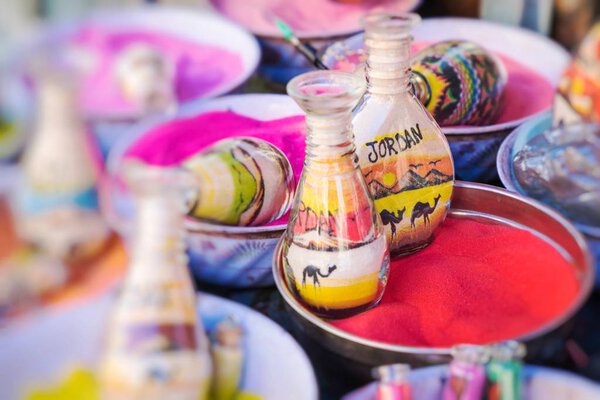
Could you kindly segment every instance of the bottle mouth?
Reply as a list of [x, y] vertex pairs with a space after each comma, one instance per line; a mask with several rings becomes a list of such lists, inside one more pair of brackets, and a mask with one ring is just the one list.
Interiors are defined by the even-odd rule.
[[314, 71], [297, 76], [290, 81], [287, 86], [287, 93], [306, 111], [315, 112], [319, 113], [319, 109], [328, 110], [341, 107], [346, 108], [352, 108], [358, 100], [364, 93], [366, 89], [366, 84], [365, 80], [353, 73], [338, 71]]
[[414, 27], [420, 23], [421, 17], [415, 13], [374, 13], [366, 16], [361, 20], [361, 23], [365, 29], [365, 33], [368, 37], [377, 38], [379, 37], [390, 40], [395, 39], [399, 39], [410, 38], [410, 33]]

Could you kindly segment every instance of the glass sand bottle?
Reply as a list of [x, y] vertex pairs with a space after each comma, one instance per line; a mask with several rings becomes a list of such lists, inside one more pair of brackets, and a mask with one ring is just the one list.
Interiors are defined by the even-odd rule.
[[128, 272], [120, 296], [116, 302], [107, 332], [107, 341], [100, 368], [100, 380], [102, 399], [207, 399], [212, 368], [207, 338], [197, 314], [195, 294], [187, 266], [184, 238], [184, 217], [192, 195], [193, 178], [182, 170], [154, 168], [135, 164], [128, 167], [125, 176], [136, 200], [136, 218], [135, 235]]
[[411, 29], [420, 19], [417, 14], [373, 14], [365, 18], [365, 34], [367, 91], [354, 111], [353, 124], [360, 166], [385, 228], [392, 256], [412, 253], [428, 245], [433, 238], [433, 232], [444, 220], [448, 209], [454, 181], [454, 168], [449, 146], [437, 123], [410, 90], [410, 48], [412, 40]]
[[487, 389], [487, 398], [492, 400], [496, 399], [501, 400], [517, 400], [523, 398], [522, 393], [522, 369], [523, 359], [526, 354], [526, 349], [524, 345], [515, 341], [509, 341], [492, 345], [490, 351], [491, 359], [487, 367], [488, 388]]
[[378, 380], [376, 395], [376, 400], [411, 400], [411, 389], [409, 379], [409, 375], [411, 371], [410, 365], [406, 364], [391, 364], [389, 365], [385, 365], [374, 368], [372, 372], [373, 377]]
[[288, 285], [300, 301], [320, 316], [333, 318], [348, 316], [377, 305], [381, 298], [387, 281], [389, 258], [384, 231], [359, 168], [352, 138], [351, 111], [364, 91], [364, 81], [359, 77], [350, 73], [327, 71], [317, 71], [301, 75], [290, 81], [287, 87], [288, 92], [306, 113], [307, 134], [305, 163], [293, 204], [288, 226], [283, 239], [283, 258], [286, 278]]
[[485, 364], [489, 359], [489, 352], [487, 347], [474, 345], [457, 345], [452, 350], [453, 359], [449, 366], [449, 377], [443, 389], [442, 396], [442, 400], [479, 400], [483, 398], [484, 390], [486, 383], [486, 368]]
[[21, 164], [23, 175], [14, 197], [13, 207], [15, 212], [17, 229], [21, 237], [46, 253], [58, 258], [73, 261], [88, 257], [100, 251], [110, 232], [100, 213], [97, 188], [100, 170], [94, 159], [95, 155], [87, 134], [85, 123], [78, 111], [75, 81], [64, 71], [52, 66], [43, 66], [36, 71], [37, 113], [34, 134], [23, 155]]

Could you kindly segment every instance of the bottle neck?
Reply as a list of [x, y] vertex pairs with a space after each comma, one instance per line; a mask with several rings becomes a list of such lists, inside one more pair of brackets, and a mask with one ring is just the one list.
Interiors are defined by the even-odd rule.
[[411, 89], [410, 48], [412, 37], [408, 34], [401, 37], [393, 35], [388, 36], [381, 33], [370, 33], [368, 30], [365, 35], [365, 43], [367, 59], [366, 64], [367, 88], [369, 93], [377, 95], [396, 95], [406, 93]]
[[171, 269], [180, 266], [185, 267], [187, 260], [185, 252], [185, 231], [182, 198], [176, 190], [174, 193], [154, 193], [141, 195], [136, 204], [137, 216], [136, 215], [135, 237], [133, 245], [132, 259], [134, 268], [146, 268]]
[[339, 172], [340, 167], [354, 168], [358, 165], [355, 153], [355, 146], [353, 141], [351, 109], [346, 109], [330, 114], [307, 114], [306, 119], [307, 130], [305, 167], [313, 169], [325, 169], [336, 168]]

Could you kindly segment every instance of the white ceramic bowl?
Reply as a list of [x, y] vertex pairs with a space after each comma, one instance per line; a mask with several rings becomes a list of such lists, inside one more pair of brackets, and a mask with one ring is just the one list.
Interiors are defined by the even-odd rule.
[[[215, 284], [239, 287], [269, 286], [273, 284], [271, 261], [277, 241], [287, 225], [248, 227], [229, 226], [205, 223], [189, 219], [186, 223], [188, 234], [188, 250], [191, 270], [198, 279]], [[184, 118], [210, 111], [219, 111], [230, 110], [242, 115], [262, 120], [269, 120], [304, 114], [292, 99], [285, 95], [255, 94], [228, 96], [204, 102], [196, 102], [183, 107], [174, 119]], [[103, 190], [102, 208], [111, 225], [125, 237], [130, 236], [129, 229], [133, 211], [130, 195], [113, 184]], [[132, 144], [153, 127], [173, 119], [169, 117], [163, 117], [138, 125], [115, 145], [108, 158], [107, 169], [110, 179], [114, 178], [118, 172], [124, 155]]]
[[[112, 306], [113, 293], [106, 294], [82, 305], [59, 312], [38, 315], [33, 323], [17, 324], [3, 330], [0, 334], [0, 374], [2, 381], [0, 388], [0, 398], [7, 399], [23, 398], [22, 393], [34, 385], [43, 387], [56, 385], [74, 365], [82, 365], [92, 369], [99, 357], [105, 329]], [[257, 395], [266, 400], [290, 399], [305, 400], [317, 399], [317, 386], [312, 366], [301, 348], [288, 333], [271, 320], [246, 306], [218, 297], [201, 293], [198, 298], [199, 313], [206, 329], [210, 330], [221, 320], [230, 315], [238, 317], [245, 332], [244, 345], [246, 357], [242, 389]]]
[[[208, 44], [222, 48], [240, 56], [243, 68], [235, 78], [221, 83], [202, 96], [202, 98], [209, 98], [228, 93], [241, 86], [254, 72], [260, 62], [260, 50], [257, 40], [245, 30], [223, 18], [216, 13], [198, 8], [185, 8], [155, 5], [103, 10], [99, 11], [84, 19], [60, 25], [49, 25], [43, 28], [36, 37], [19, 52], [12, 64], [14, 74], [19, 75], [25, 60], [49, 46], [57, 46], [65, 42], [81, 28], [90, 25], [112, 28], [125, 28], [129, 31], [140, 31], [166, 34], [198, 44]], [[140, 116], [126, 114], [113, 110], [105, 110], [96, 115], [87, 115], [90, 120], [104, 120], [135, 119]]]

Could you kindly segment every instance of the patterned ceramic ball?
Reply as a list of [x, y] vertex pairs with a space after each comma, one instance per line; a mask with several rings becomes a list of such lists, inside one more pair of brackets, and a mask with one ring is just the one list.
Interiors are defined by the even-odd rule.
[[427, 47], [416, 55], [411, 66], [413, 73], [413, 78], [415, 93], [441, 126], [466, 125], [484, 125], [493, 123], [500, 113], [503, 92], [507, 79], [507, 74], [503, 65], [500, 60], [480, 46], [474, 43], [466, 41], [444, 41]]
[[190, 214], [199, 219], [228, 225], [249, 226], [263, 225], [280, 217], [288, 211], [294, 194], [294, 175], [288, 159], [278, 148], [263, 140], [249, 137], [238, 137], [220, 141], [185, 160], [182, 165], [194, 172], [198, 179], [199, 185], [198, 199]]

